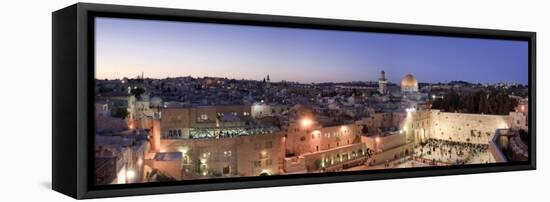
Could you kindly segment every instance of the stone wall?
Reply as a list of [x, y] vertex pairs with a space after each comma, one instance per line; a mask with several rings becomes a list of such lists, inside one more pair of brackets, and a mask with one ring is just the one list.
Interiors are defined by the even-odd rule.
[[430, 138], [437, 139], [480, 144], [488, 144], [492, 133], [497, 129], [502, 128], [509, 128], [508, 122], [509, 116], [499, 115], [468, 114], [462, 113], [455, 113], [441, 112], [438, 110], [431, 110], [431, 114], [430, 119], [431, 123], [431, 127], [428, 127], [428, 135]]

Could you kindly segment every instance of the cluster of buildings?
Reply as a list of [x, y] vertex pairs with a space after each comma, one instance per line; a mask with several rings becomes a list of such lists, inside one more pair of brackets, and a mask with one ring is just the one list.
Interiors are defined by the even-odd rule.
[[528, 113], [527, 98], [517, 97], [521, 101], [516, 110], [507, 115], [468, 114], [447, 112], [431, 109], [430, 104], [433, 99], [439, 99], [443, 94], [433, 94], [428, 90], [423, 90], [414, 76], [410, 74], [404, 76], [399, 85], [390, 83], [382, 71], [378, 82], [363, 82], [304, 84], [288, 82], [271, 82], [268, 75], [263, 81], [238, 80], [223, 78], [200, 78], [184, 77], [161, 79], [149, 79], [139, 76], [135, 79], [109, 80], [96, 80], [96, 133], [95, 137], [96, 184], [114, 184], [230, 177], [238, 177], [344, 171], [352, 169], [374, 169], [378, 165], [414, 156], [415, 148], [429, 140], [451, 141], [475, 145], [488, 145], [491, 162], [509, 161], [509, 156], [501, 151], [513, 151], [516, 159], [526, 158], [526, 148], [517, 137], [516, 131], [528, 129]]

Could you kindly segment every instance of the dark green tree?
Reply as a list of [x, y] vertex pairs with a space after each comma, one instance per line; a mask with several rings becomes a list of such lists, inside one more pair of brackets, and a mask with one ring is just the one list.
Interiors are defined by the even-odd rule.
[[117, 108], [113, 113], [112, 116], [117, 118], [126, 119], [129, 115], [129, 113], [127, 109], [122, 107]]
[[443, 99], [437, 99], [433, 101], [432, 108], [450, 112], [473, 113], [482, 114], [494, 114], [505, 115], [514, 110], [514, 109], [517, 104], [517, 100], [510, 98], [506, 92], [499, 92], [495, 90], [481, 91], [469, 94], [461, 95], [452, 90], [446, 94]]
[[135, 97], [139, 97], [140, 96], [144, 93], [145, 93], [145, 89], [141, 87], [139, 87], [131, 89], [130, 93], [134, 95]]

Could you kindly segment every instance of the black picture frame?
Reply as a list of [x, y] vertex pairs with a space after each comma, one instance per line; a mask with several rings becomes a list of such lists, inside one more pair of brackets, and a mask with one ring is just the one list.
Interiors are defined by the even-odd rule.
[[[529, 170], [536, 170], [536, 32], [494, 30], [436, 26], [342, 20], [219, 12], [176, 9], [112, 5], [100, 4], [78, 3], [54, 12], [52, 16], [53, 25], [52, 30], [52, 89], [52, 189], [77, 199], [106, 197], [172, 193], [218, 190], [343, 182], [418, 177]], [[332, 173], [302, 174], [185, 181], [175, 182], [152, 183], [99, 186], [93, 184], [93, 148], [94, 120], [91, 116], [94, 112], [93, 102], [94, 98], [94, 28], [93, 19], [97, 16], [182, 21], [302, 28], [309, 29], [321, 29], [421, 35], [450, 36], [472, 38], [501, 39], [527, 41], [529, 45], [529, 130], [532, 135], [529, 150], [529, 162], [502, 163], [438, 167], [359, 171]]]

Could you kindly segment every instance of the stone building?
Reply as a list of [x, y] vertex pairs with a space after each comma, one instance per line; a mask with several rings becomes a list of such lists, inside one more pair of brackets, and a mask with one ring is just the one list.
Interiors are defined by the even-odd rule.
[[357, 124], [348, 124], [330, 125], [324, 126], [312, 121], [309, 125], [304, 119], [301, 122], [292, 124], [285, 130], [286, 136], [284, 146], [285, 150], [284, 169], [286, 173], [296, 173], [330, 171], [340, 170], [352, 164], [362, 164], [365, 160], [367, 148], [361, 141], [362, 126]]
[[226, 106], [182, 107], [172, 108], [161, 108], [160, 111], [161, 116], [160, 120], [161, 130], [161, 136], [164, 138], [181, 138], [185, 139], [194, 138], [209, 138], [216, 137], [220, 135], [229, 135], [244, 131], [251, 123], [251, 108], [247, 105], [228, 105]]
[[[217, 177], [253, 176], [279, 174], [280, 170], [282, 150], [281, 144], [282, 138], [277, 127], [256, 120], [251, 117], [251, 109], [249, 105], [222, 105], [218, 106], [160, 108], [160, 119], [158, 123], [158, 134], [160, 142], [158, 151], [151, 151], [156, 153], [177, 152], [181, 153], [180, 176], [170, 176], [175, 179], [195, 179]], [[158, 169], [161, 173], [164, 168], [151, 165], [153, 169]]]
[[280, 174], [280, 160], [282, 155], [281, 144], [283, 137], [280, 133], [273, 133], [271, 134], [262, 134], [243, 136], [216, 138], [192, 139], [163, 139], [161, 142], [161, 152], [180, 152], [182, 155], [182, 166], [181, 164], [182, 175], [184, 179], [191, 179], [217, 177], [255, 176], [266, 175]]

